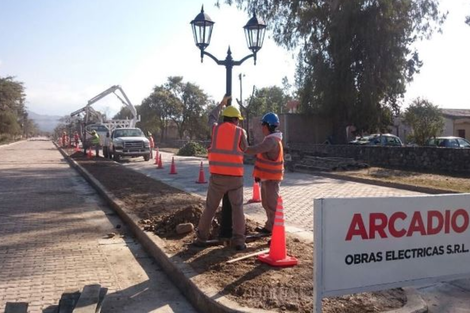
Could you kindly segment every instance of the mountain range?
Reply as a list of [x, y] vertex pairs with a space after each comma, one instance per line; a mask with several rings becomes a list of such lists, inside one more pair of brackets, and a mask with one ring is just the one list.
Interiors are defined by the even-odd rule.
[[52, 132], [56, 126], [60, 123], [59, 119], [63, 117], [61, 116], [45, 115], [38, 114], [34, 112], [30, 111], [28, 111], [28, 117], [35, 122], [38, 126], [39, 130], [46, 132]]

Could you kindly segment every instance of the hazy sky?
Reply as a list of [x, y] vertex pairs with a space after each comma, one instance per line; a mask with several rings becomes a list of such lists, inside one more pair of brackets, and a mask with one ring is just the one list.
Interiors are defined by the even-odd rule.
[[[236, 61], [251, 53], [246, 46], [243, 27], [250, 17], [245, 13], [224, 5], [221, 9], [214, 7], [215, 0], [198, 1], [192, 0], [163, 1], [149, 0], [128, 1], [120, 0], [92, 0], [70, 1], [48, 0], [0, 0], [0, 77], [13, 76], [25, 83], [28, 109], [40, 114], [66, 115], [86, 105], [88, 100], [113, 85], [120, 85], [134, 105], [140, 104], [143, 98], [147, 97], [154, 86], [163, 84], [169, 76], [183, 76], [184, 80], [197, 84], [215, 100], [219, 100], [225, 92], [225, 69], [206, 56], [201, 64], [199, 50], [194, 44], [190, 22], [200, 11], [202, 5], [215, 23], [211, 44], [207, 51], [224, 60], [229, 44]], [[470, 0], [441, 0], [443, 7], [450, 11], [443, 34], [435, 34], [432, 40], [418, 45], [424, 66], [409, 88], [405, 103], [418, 96], [425, 97], [444, 108], [470, 108], [470, 94], [468, 84], [470, 69], [470, 27], [464, 23], [465, 15], [470, 15]], [[238, 75], [243, 72], [243, 99], [249, 95], [254, 85], [258, 88], [275, 85], [281, 86], [282, 77], [287, 76], [290, 82], [294, 81], [295, 60], [293, 54], [275, 45], [268, 33], [263, 48], [258, 54], [257, 66], [251, 58], [241, 66], [233, 67], [233, 95], [239, 97], [240, 87]], [[113, 94], [94, 104], [94, 108], [111, 116], [119, 110], [121, 103]]]

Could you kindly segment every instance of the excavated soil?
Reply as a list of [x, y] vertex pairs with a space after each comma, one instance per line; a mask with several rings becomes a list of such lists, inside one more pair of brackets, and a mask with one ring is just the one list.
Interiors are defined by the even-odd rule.
[[[126, 204], [126, 208], [141, 218], [140, 224], [144, 230], [155, 232], [166, 244], [166, 252], [182, 259], [201, 275], [207, 284], [216, 288], [223, 294], [243, 306], [271, 310], [279, 312], [298, 312], [305, 313], [313, 311], [313, 245], [289, 236], [286, 241], [289, 255], [295, 256], [299, 262], [298, 266], [287, 268], [274, 268], [258, 261], [255, 256], [228, 265], [225, 261], [268, 248], [267, 239], [260, 239], [248, 244], [248, 249], [242, 252], [237, 252], [232, 247], [216, 246], [202, 248], [191, 245], [194, 238], [194, 232], [179, 236], [174, 229], [180, 223], [191, 223], [196, 226], [204, 206], [202, 199], [177, 189], [113, 162], [102, 158], [88, 159], [78, 152], [71, 156], [112, 193]], [[404, 306], [406, 298], [402, 289], [395, 289], [386, 291], [373, 293], [366, 293], [323, 299], [323, 312], [336, 313], [382, 312]], [[247, 234], [252, 233], [257, 224], [247, 219]], [[216, 217], [213, 224], [213, 234], [217, 234], [218, 220]]]

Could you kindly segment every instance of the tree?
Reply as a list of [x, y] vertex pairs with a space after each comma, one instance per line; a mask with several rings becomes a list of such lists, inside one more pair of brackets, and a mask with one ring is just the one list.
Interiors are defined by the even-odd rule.
[[444, 126], [444, 119], [440, 109], [429, 101], [425, 99], [416, 98], [406, 110], [404, 116], [404, 122], [413, 128], [413, 132], [410, 137], [419, 145], [423, 145], [428, 138], [435, 137], [441, 133], [442, 133]]
[[280, 87], [274, 86], [266, 87], [256, 90], [253, 97], [250, 102], [248, 110], [251, 116], [261, 116], [268, 112], [273, 112], [278, 114], [282, 113], [286, 111], [286, 105], [288, 97]]
[[422, 65], [417, 51], [412, 48], [413, 43], [420, 39], [429, 38], [444, 20], [446, 15], [439, 11], [438, 0], [270, 0], [263, 1], [248, 0], [226, 0], [227, 4], [237, 3], [239, 8], [256, 12], [265, 18], [273, 32], [273, 37], [277, 43], [289, 49], [300, 47], [296, 77], [302, 111], [327, 115], [332, 119], [337, 141], [344, 141], [344, 127], [353, 124], [360, 131], [375, 131], [383, 126], [384, 122], [381, 118], [383, 110], [391, 110], [396, 114], [406, 89], [406, 85]]
[[175, 114], [175, 108], [173, 108], [173, 103], [170, 98], [171, 96], [168, 90], [167, 90], [161, 86], [155, 86], [152, 93], [148, 97], [143, 100], [141, 107], [142, 120], [141, 123], [145, 126], [144, 129], [150, 131], [156, 127], [160, 130], [160, 135], [161, 141], [164, 141], [166, 137], [166, 132], [171, 116]]
[[131, 111], [127, 106], [122, 106], [120, 110], [112, 119], [132, 119], [133, 117], [133, 115]]
[[203, 114], [204, 108], [208, 100], [208, 96], [200, 89], [200, 87], [190, 82], [184, 83], [183, 77], [179, 76], [169, 77], [167, 82], [164, 86], [171, 94], [171, 100], [175, 109], [173, 116], [171, 118], [177, 127], [180, 139], [184, 138], [185, 132], [191, 138], [195, 137], [203, 127], [200, 122]]
[[14, 77], [8, 76], [10, 77], [0, 78], [0, 135], [6, 136], [27, 135], [32, 133], [32, 126], [34, 125], [28, 117], [25, 104], [26, 100], [23, 83], [15, 80]]

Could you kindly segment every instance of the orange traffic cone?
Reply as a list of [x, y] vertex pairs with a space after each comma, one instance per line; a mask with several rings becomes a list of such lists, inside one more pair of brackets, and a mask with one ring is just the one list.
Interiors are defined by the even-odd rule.
[[205, 176], [203, 167], [203, 163], [201, 160], [199, 175], [198, 181], [195, 182], [199, 184], [207, 183], [206, 179], [205, 181]]
[[159, 154], [158, 163], [157, 169], [163, 169], [162, 160], [162, 156], [160, 155]]
[[158, 147], [156, 147], [155, 151], [155, 155], [156, 163], [159, 158], [159, 151]]
[[75, 152], [76, 152], [80, 151], [78, 143], [75, 145]]
[[87, 154], [87, 158], [90, 159], [93, 157], [93, 153], [92, 153], [91, 149], [89, 149]]
[[295, 257], [287, 256], [286, 242], [284, 221], [283, 206], [282, 198], [279, 196], [276, 209], [275, 218], [269, 254], [262, 254], [258, 256], [258, 260], [268, 264], [275, 267], [284, 267], [297, 265], [298, 261]]
[[261, 201], [260, 192], [260, 188], [259, 183], [255, 181], [253, 185], [253, 198], [249, 200], [248, 199], [248, 203], [262, 202]]
[[172, 157], [172, 161], [170, 171], [169, 175], [170, 174], [177, 174], [176, 169], [175, 163], [174, 161], [174, 157]]

